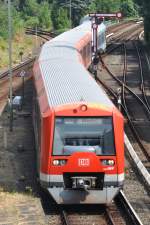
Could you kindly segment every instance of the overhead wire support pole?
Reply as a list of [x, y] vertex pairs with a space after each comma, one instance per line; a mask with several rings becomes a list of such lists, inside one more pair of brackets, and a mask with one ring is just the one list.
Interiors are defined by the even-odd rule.
[[72, 0], [70, 0], [70, 28], [72, 28]]
[[11, 0], [8, 0], [8, 22], [9, 38], [9, 99], [10, 115], [10, 123], [9, 125], [10, 131], [13, 131], [13, 94], [12, 79], [12, 23], [11, 8]]
[[35, 30], [36, 28], [35, 33], [36, 31], [35, 35], [36, 33], [35, 38], [35, 48], [37, 49], [38, 44], [37, 43], [37, 24]]

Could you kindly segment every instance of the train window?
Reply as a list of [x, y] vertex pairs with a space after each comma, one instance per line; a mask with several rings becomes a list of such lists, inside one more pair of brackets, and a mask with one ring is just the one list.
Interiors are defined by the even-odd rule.
[[53, 155], [70, 155], [74, 153], [75, 152], [93, 152], [97, 155], [115, 155], [114, 140], [113, 130], [112, 119], [111, 117], [100, 117], [96, 118], [92, 117], [82, 118], [76, 117], [57, 117], [55, 121], [54, 141], [53, 148]]

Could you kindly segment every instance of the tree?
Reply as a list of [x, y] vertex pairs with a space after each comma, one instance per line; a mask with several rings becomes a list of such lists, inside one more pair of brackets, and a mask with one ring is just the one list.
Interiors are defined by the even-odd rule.
[[140, 11], [144, 18], [144, 35], [146, 43], [150, 46], [150, 13], [149, 15], [150, 9], [150, 1], [146, 0], [134, 0], [139, 6]]
[[89, 12], [93, 12], [98, 11], [96, 9], [96, 5], [95, 1], [92, 1], [89, 6]]
[[111, 0], [106, 0], [108, 1], [104, 0], [95, 0], [95, 2], [96, 8], [98, 12], [104, 12], [108, 13], [111, 12], [118, 11], [120, 7], [120, 0], [115, 0], [117, 1]]
[[144, 11], [143, 15], [144, 13], [144, 29], [145, 33], [144, 37], [145, 35], [145, 40], [150, 47], [150, 13], [149, 15], [150, 9], [150, 2], [145, 0], [143, 2], [143, 7]]
[[[80, 20], [88, 11], [91, 1], [89, 0], [84, 0], [86, 1], [80, 0], [71, 0], [71, 1], [70, 3], [70, 0], [57, 0], [56, 3], [58, 7], [62, 7], [67, 9], [68, 11], [68, 18], [70, 18], [70, 5], [71, 7], [71, 14], [72, 24], [73, 26], [77, 26], [78, 25]], [[71, 3], [71, 5], [69, 4]]]
[[132, 17], [137, 15], [137, 13], [135, 5], [133, 1], [131, 0], [122, 0], [121, 3], [121, 4], [120, 8], [124, 16], [132, 16]]
[[77, 26], [78, 25], [81, 18], [88, 13], [89, 7], [89, 2], [91, 1], [86, 0], [88, 1], [77, 0], [73, 0], [72, 3], [72, 22], [73, 26]]
[[49, 2], [44, 2], [46, 1], [42, 2], [39, 10], [39, 26], [45, 29], [48, 28], [50, 28], [52, 26], [51, 15], [51, 9], [48, 3]]
[[44, 29], [48, 29], [50, 28], [52, 23], [51, 20], [51, 9], [48, 2], [47, 1], [43, 1], [40, 3], [39, 3], [35, 0], [26, 0], [22, 6], [23, 6], [23, 18], [24, 18], [26, 22], [26, 26], [34, 27], [35, 28], [37, 26]]
[[[46, 29], [50, 29], [52, 26], [52, 21], [54, 29], [59, 30], [64, 30], [70, 28], [70, 0], [12, 0], [13, 6], [13, 12], [15, 30], [20, 27], [23, 27], [23, 23], [29, 26], [33, 27], [37, 26]], [[126, 17], [127, 16], [136, 15], [136, 11], [140, 9], [141, 10], [144, 4], [142, 0], [83, 0], [71, 0], [71, 22], [73, 27], [78, 25], [81, 18], [90, 12], [115, 12], [121, 9]], [[2, 24], [0, 34], [3, 33], [4, 36], [7, 36], [7, 31], [6, 27], [7, 19], [7, 11], [3, 8], [7, 1], [8, 0], [0, 0], [0, 24]], [[138, 9], [134, 2], [138, 2], [139, 6]], [[144, 0], [144, 2], [149, 2], [148, 0]]]
[[52, 17], [51, 15], [52, 18], [54, 29], [59, 30], [65, 29], [70, 27], [70, 22], [68, 18], [68, 14], [67, 9], [63, 8], [64, 7], [59, 8], [57, 4], [54, 4], [53, 8], [52, 9], [52, 15], [51, 13]]
[[[1, 0], [0, 5], [0, 21], [1, 27], [0, 32], [0, 36], [4, 38], [5, 39], [9, 38], [8, 37], [8, 12], [7, 5], [3, 3], [2, 2]], [[19, 30], [23, 28], [23, 21], [20, 16], [20, 15], [17, 11], [13, 5], [11, 11], [12, 9], [13, 25], [13, 35]]]
[[7, 30], [8, 25], [8, 21], [7, 10], [7, 6], [2, 3], [0, 3], [0, 21], [1, 27], [0, 32], [0, 36], [4, 38], [7, 38], [8, 34], [8, 28]]
[[28, 19], [26, 21], [26, 26], [29, 27], [35, 28], [39, 26], [39, 21], [38, 17], [28, 17]]
[[39, 5], [36, 0], [26, 0], [24, 5], [23, 12], [24, 10], [24, 14], [28, 15], [26, 16], [35, 17], [33, 16], [37, 17], [36, 16], [38, 17], [39, 11]]

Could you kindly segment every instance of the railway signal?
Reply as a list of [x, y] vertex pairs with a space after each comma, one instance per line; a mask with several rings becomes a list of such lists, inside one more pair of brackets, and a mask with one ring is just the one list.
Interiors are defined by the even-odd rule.
[[92, 22], [92, 56], [93, 68], [93, 72], [95, 76], [95, 80], [97, 77], [97, 65], [99, 62], [98, 48], [97, 37], [98, 36], [97, 33], [98, 27], [104, 20], [104, 18], [120, 18], [122, 17], [122, 13], [121, 12], [117, 12], [115, 13], [90, 13], [89, 16]]

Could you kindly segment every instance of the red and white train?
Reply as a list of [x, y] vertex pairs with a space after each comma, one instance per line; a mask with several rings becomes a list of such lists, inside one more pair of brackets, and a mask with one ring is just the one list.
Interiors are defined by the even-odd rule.
[[[80, 204], [84, 203], [88, 204], [99, 203], [106, 204], [111, 202], [114, 197], [119, 191], [123, 184], [124, 178], [124, 141], [123, 136], [124, 132], [123, 125], [123, 117], [112, 103], [99, 85], [95, 81], [89, 73], [87, 69], [91, 63], [91, 44], [92, 38], [90, 22], [86, 22], [81, 25], [60, 35], [44, 44], [39, 57], [34, 66], [34, 81], [37, 98], [34, 109], [34, 125], [37, 150], [37, 156], [39, 176], [41, 184], [59, 204]], [[105, 25], [101, 24], [98, 31], [99, 37], [99, 48], [106, 48], [105, 37]]]

